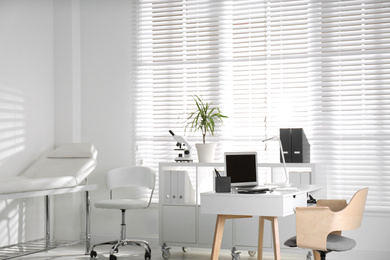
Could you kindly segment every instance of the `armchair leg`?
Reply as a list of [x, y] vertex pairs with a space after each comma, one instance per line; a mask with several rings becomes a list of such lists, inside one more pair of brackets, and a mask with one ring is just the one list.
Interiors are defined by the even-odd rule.
[[313, 250], [314, 260], [321, 260], [321, 258], [320, 253], [316, 252], [318, 251]]
[[320, 260], [326, 260], [326, 253], [327, 255], [328, 251], [315, 251], [316, 254], [320, 256]]

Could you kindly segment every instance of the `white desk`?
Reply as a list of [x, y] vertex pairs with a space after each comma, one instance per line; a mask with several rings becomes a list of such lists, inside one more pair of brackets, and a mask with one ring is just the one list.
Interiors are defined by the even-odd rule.
[[296, 207], [307, 207], [307, 200], [306, 193], [316, 191], [322, 188], [316, 185], [307, 185], [305, 186], [299, 186], [297, 191], [274, 191], [270, 193], [260, 194], [244, 194], [222, 193], [209, 192], [201, 193], [201, 214], [217, 214], [217, 218], [211, 258], [213, 260], [218, 258], [220, 248], [223, 234], [225, 219], [248, 218], [255, 216], [260, 216], [259, 220], [258, 253], [258, 260], [262, 260], [263, 244], [263, 239], [264, 221], [269, 220], [272, 224], [274, 247], [274, 252], [275, 260], [280, 260], [280, 249], [279, 234], [278, 217], [284, 217], [293, 214]]

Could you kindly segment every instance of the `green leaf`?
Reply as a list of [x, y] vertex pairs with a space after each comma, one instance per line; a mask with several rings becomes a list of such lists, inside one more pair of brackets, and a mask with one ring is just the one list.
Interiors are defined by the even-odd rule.
[[212, 107], [212, 102], [208, 103], [209, 102], [204, 102], [202, 98], [196, 95], [195, 94], [194, 99], [197, 110], [190, 113], [187, 119], [187, 123], [185, 129], [190, 128], [190, 131], [195, 131], [193, 132], [200, 131], [203, 136], [203, 141], [208, 132], [210, 135], [214, 136], [215, 129], [217, 123], [222, 123], [224, 118], [229, 118], [226, 116], [221, 114], [220, 109], [216, 107]]

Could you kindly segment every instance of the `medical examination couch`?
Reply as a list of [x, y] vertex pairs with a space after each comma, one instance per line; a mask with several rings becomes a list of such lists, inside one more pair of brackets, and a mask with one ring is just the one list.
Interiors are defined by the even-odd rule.
[[[44, 155], [39, 159], [30, 167], [20, 175], [7, 177], [8, 176], [0, 177], [0, 200], [7, 200], [43, 196], [44, 200], [45, 233], [43, 238], [0, 247], [0, 259], [9, 259], [48, 250], [62, 246], [67, 246], [82, 242], [86, 243], [86, 254], [88, 254], [90, 249], [90, 200], [89, 191], [97, 189], [97, 185], [88, 185], [87, 180], [88, 175], [96, 168], [97, 151], [91, 143], [72, 143], [62, 145]], [[77, 192], [85, 192], [85, 202], [83, 203], [85, 208], [85, 239], [78, 241], [56, 241], [51, 238], [50, 229], [50, 196], [59, 194], [74, 193]]]

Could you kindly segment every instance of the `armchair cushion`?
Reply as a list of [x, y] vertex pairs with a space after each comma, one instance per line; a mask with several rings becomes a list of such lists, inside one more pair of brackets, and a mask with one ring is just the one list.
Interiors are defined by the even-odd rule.
[[[326, 247], [327, 247], [327, 251], [339, 251], [337, 252], [345, 251], [353, 249], [356, 245], [356, 242], [352, 239], [342, 236], [335, 235], [333, 234], [329, 234], [327, 238]], [[286, 241], [283, 245], [290, 247], [297, 247], [296, 235]]]

